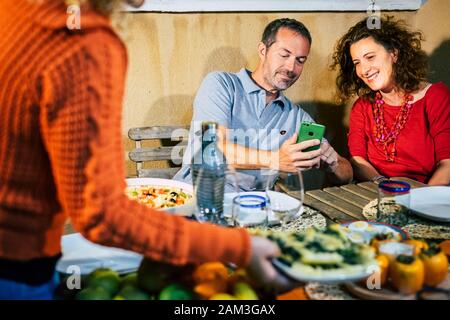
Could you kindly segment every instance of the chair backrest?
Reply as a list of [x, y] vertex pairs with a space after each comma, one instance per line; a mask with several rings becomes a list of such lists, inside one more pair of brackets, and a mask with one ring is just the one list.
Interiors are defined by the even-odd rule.
[[[182, 158], [187, 145], [187, 141], [189, 133], [189, 126], [153, 126], [151, 127], [144, 127], [132, 128], [128, 131], [128, 135], [131, 140], [135, 141], [136, 148], [128, 153], [131, 161], [136, 162], [137, 177], [172, 178], [181, 166]], [[159, 161], [164, 160], [169, 161], [170, 168], [150, 168], [152, 169], [143, 168], [143, 163], [149, 161]], [[142, 147], [142, 141], [147, 140], [157, 140], [161, 141], [162, 146], [156, 147]]]

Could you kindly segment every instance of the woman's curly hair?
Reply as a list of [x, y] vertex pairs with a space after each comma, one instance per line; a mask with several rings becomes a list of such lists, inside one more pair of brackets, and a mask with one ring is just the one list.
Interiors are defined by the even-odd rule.
[[408, 30], [405, 22], [401, 20], [396, 21], [391, 17], [381, 18], [381, 29], [368, 29], [366, 18], [360, 21], [349, 30], [336, 44], [331, 68], [338, 71], [338, 75], [336, 80], [338, 99], [342, 102], [354, 95], [372, 100], [376, 94], [357, 76], [350, 52], [351, 45], [362, 39], [372, 37], [378, 43], [390, 52], [398, 51], [398, 57], [397, 61], [393, 66], [393, 71], [396, 85], [407, 92], [411, 92], [417, 89], [422, 81], [426, 80], [428, 65], [426, 53], [421, 49], [422, 33], [418, 31], [414, 32]]

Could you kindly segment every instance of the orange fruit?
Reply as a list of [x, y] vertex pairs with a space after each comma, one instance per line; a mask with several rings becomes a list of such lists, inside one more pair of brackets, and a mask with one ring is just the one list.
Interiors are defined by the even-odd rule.
[[222, 280], [218, 280], [214, 281], [211, 281], [202, 283], [195, 285], [193, 291], [202, 299], [208, 299], [214, 295], [220, 293], [224, 293], [227, 289], [227, 285], [226, 281]]
[[309, 299], [305, 290], [304, 287], [300, 287], [296, 288], [283, 294], [277, 296], [276, 299], [279, 300], [309, 300]]
[[207, 282], [222, 280], [226, 280], [228, 277], [228, 270], [225, 265], [219, 262], [208, 262], [198, 266], [193, 273], [193, 279], [196, 284]]
[[439, 247], [442, 251], [444, 253], [448, 256], [450, 256], [450, 240], [445, 240], [443, 241], [438, 245]]
[[389, 261], [389, 257], [383, 254], [381, 254], [376, 257], [376, 259], [378, 264], [380, 268], [380, 283], [382, 287], [386, 282], [388, 277], [389, 264], [391, 262]]

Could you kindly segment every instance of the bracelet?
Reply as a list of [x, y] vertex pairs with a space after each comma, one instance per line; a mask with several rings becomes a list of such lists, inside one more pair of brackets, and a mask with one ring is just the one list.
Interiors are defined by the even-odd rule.
[[384, 180], [388, 180], [388, 178], [382, 175], [379, 175], [374, 177], [370, 180], [373, 182], [378, 184]]

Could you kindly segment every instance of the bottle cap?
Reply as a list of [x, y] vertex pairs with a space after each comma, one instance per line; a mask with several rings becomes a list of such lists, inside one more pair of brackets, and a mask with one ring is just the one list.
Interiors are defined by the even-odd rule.
[[202, 133], [203, 141], [215, 141], [216, 139], [217, 134], [218, 124], [217, 122], [209, 121], [205, 121], [207, 122], [202, 122]]

